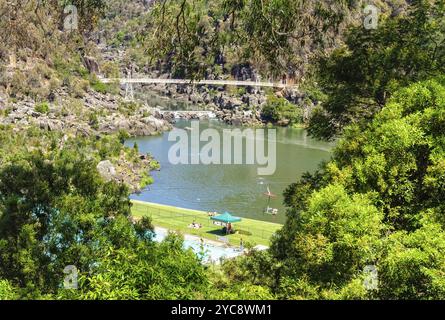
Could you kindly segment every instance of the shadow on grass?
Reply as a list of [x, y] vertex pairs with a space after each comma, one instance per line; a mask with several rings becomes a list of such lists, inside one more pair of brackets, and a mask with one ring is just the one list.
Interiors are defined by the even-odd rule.
[[214, 229], [216, 230], [212, 230], [205, 232], [208, 234], [210, 234], [218, 236], [226, 236], [230, 235], [228, 234], [227, 233], [222, 230], [224, 229]]
[[223, 229], [214, 229], [216, 230], [211, 230], [206, 232], [206, 233], [218, 236], [228, 236], [237, 234], [240, 235], [248, 236], [252, 236], [252, 233], [248, 231], [240, 229], [235, 229], [235, 233], [230, 234], [226, 233]]

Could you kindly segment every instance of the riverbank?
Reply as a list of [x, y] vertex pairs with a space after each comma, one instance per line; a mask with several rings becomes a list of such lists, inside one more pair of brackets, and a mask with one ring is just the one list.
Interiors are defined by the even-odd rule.
[[[169, 152], [177, 141], [169, 141], [170, 133], [149, 137], [133, 138], [126, 140], [125, 145], [131, 147], [137, 143], [139, 152], [153, 156], [160, 164], [161, 170], [152, 173], [154, 183], [140, 193], [131, 197], [135, 200], [166, 204], [181, 208], [191, 208], [197, 210], [222, 212], [227, 211], [239, 216], [251, 219], [283, 224], [286, 218], [286, 209], [283, 194], [287, 187], [298, 180], [305, 172], [316, 172], [319, 163], [330, 160], [332, 144], [318, 141], [310, 138], [304, 129], [298, 129], [278, 127], [276, 131], [276, 136], [273, 140], [276, 145], [276, 170], [273, 175], [265, 176], [258, 176], [258, 168], [265, 166], [260, 164], [220, 165], [206, 165], [201, 163], [196, 165], [173, 165], [169, 158]], [[207, 129], [216, 130], [221, 138], [226, 130], [235, 128], [220, 121], [199, 121], [200, 133]], [[263, 212], [268, 204], [268, 198], [264, 195], [268, 188], [278, 196], [272, 199], [269, 205], [279, 211], [276, 217]], [[175, 124], [176, 129], [185, 129], [191, 126], [191, 122], [184, 120], [178, 120]], [[220, 158], [224, 153], [224, 141], [220, 140]], [[201, 142], [199, 147], [201, 151], [207, 142]], [[268, 133], [263, 146], [268, 146]], [[243, 154], [247, 148], [243, 143]]]
[[[270, 104], [270, 97], [281, 98], [288, 103], [301, 113], [303, 124], [307, 124], [313, 109], [319, 103], [308, 98], [308, 95], [296, 88], [288, 88], [278, 91], [268, 88], [265, 90], [254, 87], [207, 86], [203, 85], [193, 86], [182, 84], [153, 84], [144, 86], [148, 88], [150, 93], [170, 99], [174, 101], [196, 106], [201, 110], [212, 111], [216, 118], [228, 124], [238, 126], [248, 126], [257, 127], [265, 125], [270, 122], [270, 119], [266, 119], [262, 113], [263, 108]], [[193, 112], [188, 116], [186, 112], [180, 116], [184, 119], [191, 119], [195, 118]], [[172, 75], [165, 75], [151, 74], [150, 76], [156, 78], [170, 78]], [[141, 101], [146, 101], [141, 89], [138, 96]], [[168, 114], [165, 114], [166, 118], [160, 118], [168, 120], [172, 117]], [[285, 122], [281, 126], [288, 126]], [[238, 77], [233, 79], [240, 80]], [[140, 77], [144, 77], [143, 73]]]
[[[184, 234], [195, 235], [209, 240], [218, 241], [224, 240], [224, 238], [228, 240], [228, 244], [235, 246], [239, 246], [241, 238], [245, 244], [249, 243], [253, 245], [262, 245], [269, 246], [272, 235], [283, 226], [280, 224], [257, 220], [242, 218], [241, 222], [234, 224], [234, 227], [237, 233], [229, 235], [225, 235], [222, 231], [222, 226], [214, 225], [207, 212], [176, 207], [134, 200], [132, 200], [133, 205], [132, 210], [133, 217], [139, 218], [145, 216], [151, 217], [153, 224], [158, 227], [162, 227], [171, 230], [179, 231]], [[203, 226], [198, 229], [188, 227], [194, 222]]]

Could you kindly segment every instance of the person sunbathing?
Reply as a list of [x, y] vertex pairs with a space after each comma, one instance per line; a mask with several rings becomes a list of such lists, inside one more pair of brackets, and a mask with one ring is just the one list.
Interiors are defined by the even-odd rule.
[[194, 222], [187, 227], [194, 229], [198, 229], [202, 228], [202, 225], [193, 221]]

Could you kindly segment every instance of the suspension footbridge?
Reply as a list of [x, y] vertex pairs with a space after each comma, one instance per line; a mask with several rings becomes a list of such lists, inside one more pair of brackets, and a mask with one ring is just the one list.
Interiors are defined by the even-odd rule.
[[282, 88], [291, 87], [293, 86], [285, 83], [275, 82], [250, 81], [236, 80], [202, 80], [180, 79], [170, 79], [148, 78], [101, 78], [100, 80], [105, 83], [135, 84], [177, 84], [200, 85], [230, 86], [258, 87]]

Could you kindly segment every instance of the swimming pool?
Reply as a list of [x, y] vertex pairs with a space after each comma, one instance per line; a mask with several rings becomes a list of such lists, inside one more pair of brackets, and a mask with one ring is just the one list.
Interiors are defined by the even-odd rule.
[[[219, 264], [223, 259], [227, 259], [236, 257], [242, 255], [241, 251], [234, 248], [221, 246], [216, 245], [204, 240], [203, 249], [199, 239], [193, 236], [185, 235], [184, 238], [184, 249], [192, 249], [199, 257], [204, 251], [203, 263], [212, 263]], [[165, 229], [159, 228], [155, 228], [155, 235], [153, 240], [157, 242], [162, 242], [166, 237], [169, 232]]]

